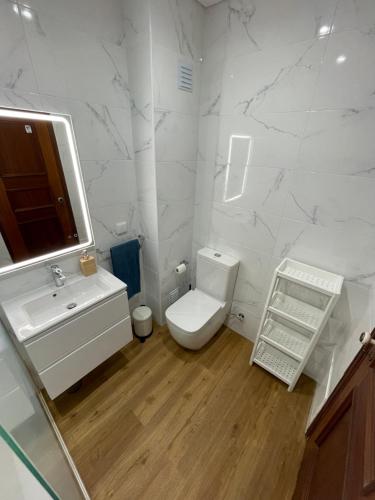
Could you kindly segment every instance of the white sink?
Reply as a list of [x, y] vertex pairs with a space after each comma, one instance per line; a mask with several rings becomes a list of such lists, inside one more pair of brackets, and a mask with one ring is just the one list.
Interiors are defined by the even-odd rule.
[[1, 306], [12, 329], [20, 342], [24, 342], [34, 336], [65, 320], [90, 306], [126, 289], [126, 285], [110, 273], [99, 267], [98, 272], [88, 277], [78, 275], [68, 278], [64, 286], [47, 285], [9, 300], [3, 302]]

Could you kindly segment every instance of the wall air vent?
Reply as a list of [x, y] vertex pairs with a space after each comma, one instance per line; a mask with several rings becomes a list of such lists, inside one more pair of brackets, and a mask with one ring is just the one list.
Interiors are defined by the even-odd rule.
[[183, 90], [181, 91], [192, 92], [193, 90], [193, 69], [192, 64], [189, 64], [180, 62], [178, 68], [178, 89]]

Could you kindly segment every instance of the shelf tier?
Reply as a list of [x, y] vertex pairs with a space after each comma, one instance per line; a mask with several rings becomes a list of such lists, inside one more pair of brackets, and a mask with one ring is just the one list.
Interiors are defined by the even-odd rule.
[[308, 350], [311, 339], [295, 330], [292, 329], [272, 319], [268, 319], [265, 324], [260, 337], [265, 341], [278, 349], [288, 355], [291, 356], [301, 363]]
[[299, 364], [297, 361], [265, 342], [261, 341], [257, 347], [257, 351], [254, 360], [254, 362], [271, 373], [272, 374], [280, 379], [284, 382], [289, 385], [292, 383], [297, 371]]
[[294, 261], [290, 259], [285, 259], [279, 267], [277, 272], [278, 276], [284, 278], [320, 292], [330, 295], [340, 295], [343, 281], [343, 277], [299, 262]]
[[313, 333], [318, 331], [324, 317], [325, 311], [280, 292], [275, 292], [272, 297], [271, 302], [268, 308], [269, 311]]

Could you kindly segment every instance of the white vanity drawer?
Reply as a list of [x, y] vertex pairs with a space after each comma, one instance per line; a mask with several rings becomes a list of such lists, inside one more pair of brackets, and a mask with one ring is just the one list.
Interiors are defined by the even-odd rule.
[[25, 344], [26, 350], [33, 364], [38, 372], [43, 370], [60, 359], [66, 356], [77, 348], [93, 339], [113, 325], [128, 317], [129, 313], [127, 294], [123, 293], [86, 312], [83, 313], [65, 324], [29, 343]]
[[43, 371], [39, 373], [40, 378], [50, 397], [54, 399], [72, 385], [132, 340], [132, 333], [130, 316], [104, 332], [97, 337]]

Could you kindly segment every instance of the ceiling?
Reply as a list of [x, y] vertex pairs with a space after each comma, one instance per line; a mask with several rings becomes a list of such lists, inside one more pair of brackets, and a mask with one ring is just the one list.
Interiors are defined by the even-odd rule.
[[207, 7], [211, 6], [220, 2], [222, 0], [198, 0], [203, 6]]

